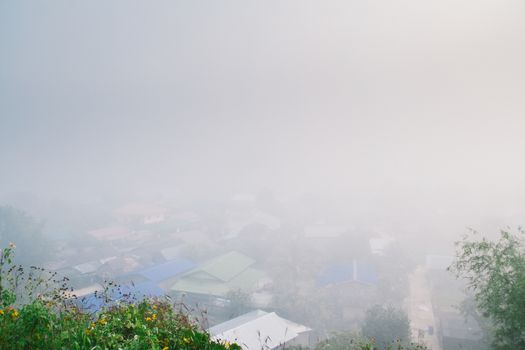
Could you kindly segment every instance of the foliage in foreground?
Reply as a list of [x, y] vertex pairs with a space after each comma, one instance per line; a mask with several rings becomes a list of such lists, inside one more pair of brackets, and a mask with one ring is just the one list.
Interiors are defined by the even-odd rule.
[[517, 233], [501, 231], [499, 240], [494, 242], [482, 237], [473, 240], [477, 233], [473, 231], [471, 236], [465, 236], [463, 240], [457, 243], [457, 257], [450, 269], [456, 273], [457, 277], [465, 279], [468, 287], [474, 294], [476, 306], [484, 317], [488, 317], [491, 321], [494, 334], [493, 349], [525, 349], [525, 256], [524, 231], [520, 228]]
[[[63, 285], [47, 290], [40, 288], [46, 282], [56, 282], [52, 279], [46, 280], [33, 275], [23, 275], [19, 266], [12, 264], [11, 256], [13, 247], [2, 249], [0, 256], [0, 349], [54, 349], [81, 350], [85, 349], [96, 350], [109, 349], [144, 350], [148, 349], [157, 350], [222, 350], [226, 349], [241, 350], [237, 344], [221, 343], [211, 340], [209, 334], [203, 332], [185, 315], [180, 311], [176, 311], [170, 302], [158, 300], [146, 300], [136, 303], [129, 301], [120, 301], [94, 315], [84, 312], [76, 307], [71, 295], [66, 292]], [[18, 298], [21, 286], [27, 293], [32, 292], [32, 297], [23, 301]], [[30, 276], [32, 280], [37, 279], [37, 284], [24, 284], [23, 280], [28, 280]]]

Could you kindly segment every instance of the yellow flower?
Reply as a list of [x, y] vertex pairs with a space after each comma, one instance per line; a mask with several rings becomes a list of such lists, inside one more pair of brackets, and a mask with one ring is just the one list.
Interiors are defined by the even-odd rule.
[[186, 337], [185, 338], [184, 336], [183, 341], [187, 344], [191, 343], [191, 339]]
[[163, 350], [169, 350], [169, 348], [170, 347], [166, 346], [161, 349]]
[[156, 320], [157, 316], [157, 314], [153, 314], [152, 317], [153, 320]]
[[87, 329], [86, 332], [88, 335], [91, 335], [92, 331], [91, 329]]
[[150, 321], [152, 321], [152, 318], [150, 317], [146, 317], [145, 320], [149, 322]]
[[0, 309], [0, 315], [3, 315], [4, 314], [4, 310], [2, 309]]
[[14, 319], [15, 318], [19, 316], [19, 314], [17, 310], [13, 310], [11, 315]]
[[229, 348], [231, 344], [229, 341], [225, 341], [224, 344], [223, 344], [226, 349], [230, 349]]

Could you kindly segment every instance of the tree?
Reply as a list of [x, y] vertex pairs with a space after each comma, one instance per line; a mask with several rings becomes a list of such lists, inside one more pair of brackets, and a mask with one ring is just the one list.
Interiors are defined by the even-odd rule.
[[239, 289], [237, 290], [232, 290], [227, 293], [226, 297], [229, 301], [229, 302], [225, 309], [225, 313], [228, 319], [230, 319], [241, 315], [251, 310], [252, 301], [250, 294]]
[[477, 232], [473, 231], [464, 237], [462, 241], [456, 243], [457, 249], [456, 260], [449, 269], [455, 273], [457, 277], [466, 280], [468, 289], [474, 294], [474, 299], [477, 307], [483, 316], [491, 319], [494, 334], [493, 349], [525, 349], [525, 255], [524, 232], [520, 227], [516, 233], [502, 230], [498, 241], [491, 241], [484, 237], [480, 237]]
[[386, 349], [394, 342], [408, 343], [410, 339], [410, 323], [407, 315], [403, 311], [390, 307], [385, 307], [378, 305], [376, 305], [367, 310], [364, 323], [361, 330], [364, 337], [374, 339], [376, 346], [382, 349]]
[[0, 206], [0, 246], [6, 246], [11, 243], [16, 244], [19, 255], [16, 258], [17, 262], [25, 264], [33, 264], [40, 263], [44, 258], [48, 250], [47, 243], [42, 233], [42, 223], [38, 222], [33, 218], [25, 213], [9, 206]]

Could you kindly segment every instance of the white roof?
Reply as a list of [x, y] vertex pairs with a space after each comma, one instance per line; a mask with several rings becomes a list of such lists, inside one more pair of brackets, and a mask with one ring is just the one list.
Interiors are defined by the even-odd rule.
[[79, 298], [91, 294], [95, 292], [102, 291], [103, 287], [99, 284], [94, 284], [89, 286], [64, 293], [68, 296], [72, 297], [73, 295]]
[[102, 264], [98, 261], [91, 261], [85, 263], [73, 266], [73, 268], [80, 272], [82, 274], [91, 273], [96, 271]]
[[176, 246], [173, 246], [162, 249], [161, 248], [161, 253], [163, 257], [167, 260], [171, 260], [176, 258], [180, 256], [181, 248], [180, 244]]
[[371, 253], [377, 255], [384, 255], [386, 248], [395, 240], [391, 237], [385, 236], [381, 237], [377, 237], [371, 238], [370, 237], [369, 242], [371, 250]]
[[312, 331], [308, 327], [298, 324], [280, 317], [274, 312], [269, 313], [261, 310], [256, 310], [225, 322], [213, 327], [208, 330], [214, 340], [226, 341], [239, 344], [246, 350], [259, 350], [263, 346], [269, 350], [274, 349], [292, 340], [302, 333]]

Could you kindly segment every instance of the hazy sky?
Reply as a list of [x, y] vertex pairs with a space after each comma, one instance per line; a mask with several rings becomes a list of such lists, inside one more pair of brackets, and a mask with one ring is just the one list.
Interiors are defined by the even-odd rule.
[[430, 201], [448, 192], [474, 196], [473, 202], [522, 203], [525, 198], [525, 63], [525, 2], [501, 0], [263, 1], [41, 1], [3, 0], [0, 6], [0, 192], [28, 190], [50, 193], [154, 192], [199, 191], [252, 191], [266, 186], [285, 193], [336, 192]]

